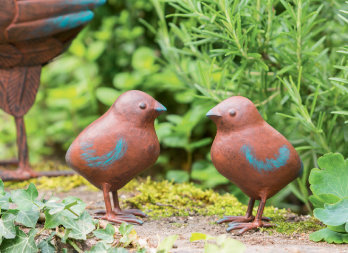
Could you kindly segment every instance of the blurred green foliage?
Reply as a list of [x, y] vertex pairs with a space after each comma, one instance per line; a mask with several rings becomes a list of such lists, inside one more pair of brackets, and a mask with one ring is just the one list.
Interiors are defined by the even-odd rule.
[[[348, 129], [347, 50], [342, 48], [347, 40], [346, 13], [339, 10], [348, 9], [341, 1], [278, 0], [258, 0], [254, 1], [234, 0], [175, 0], [159, 1], [133, 0], [123, 1], [109, 0], [107, 4], [97, 9], [95, 18], [74, 41], [66, 53], [44, 68], [40, 90], [35, 104], [26, 117], [31, 159], [35, 162], [45, 156], [62, 159], [67, 148], [80, 131], [104, 112], [122, 92], [131, 89], [140, 89], [152, 95], [169, 109], [156, 123], [156, 129], [163, 148], [156, 167], [164, 169], [159, 174], [180, 183], [190, 179], [201, 187], [228, 190], [244, 201], [245, 196], [216, 171], [210, 160], [209, 149], [216, 130], [214, 124], [205, 118], [205, 113], [219, 101], [236, 94], [247, 96], [256, 104], [263, 117], [290, 140], [299, 152], [305, 166], [304, 176], [280, 192], [270, 203], [295, 209], [302, 203], [306, 203], [309, 210], [307, 182], [310, 168], [316, 167], [317, 157], [329, 151], [339, 152], [348, 157]], [[15, 129], [11, 117], [0, 111], [0, 120], [7, 122], [0, 125], [0, 159], [16, 156]]]

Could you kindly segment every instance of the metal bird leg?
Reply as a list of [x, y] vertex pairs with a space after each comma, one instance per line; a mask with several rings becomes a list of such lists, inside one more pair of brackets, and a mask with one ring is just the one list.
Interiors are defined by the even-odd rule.
[[[221, 219], [216, 222], [219, 224], [227, 222], [238, 222], [242, 223], [245, 222], [249, 222], [253, 221], [255, 217], [252, 215], [253, 207], [254, 207], [255, 199], [251, 198], [250, 198], [247, 211], [245, 216], [225, 216]], [[262, 220], [268, 221], [272, 220], [270, 218], [266, 217], [262, 217]]]
[[119, 223], [120, 224], [124, 222], [141, 225], [144, 223], [140, 220], [136, 218], [137, 217], [132, 214], [136, 214], [143, 217], [147, 216], [140, 211], [138, 210], [128, 210], [122, 211], [120, 208], [118, 199], [117, 192], [113, 192], [113, 197], [115, 210], [116, 211], [112, 210], [110, 195], [109, 195], [111, 187], [109, 183], [103, 183], [102, 187], [103, 191], [104, 198], [106, 210], [106, 212], [100, 211], [96, 212], [96, 214], [101, 214], [105, 213], [105, 215], [99, 218], [115, 223]]
[[10, 114], [14, 116], [17, 130], [18, 161], [8, 161], [0, 162], [3, 165], [17, 165], [17, 170], [0, 170], [0, 176], [3, 181], [19, 181], [42, 176], [53, 176], [70, 175], [73, 171], [66, 171], [38, 173], [32, 170], [29, 161], [27, 139], [25, 125], [23, 117], [31, 107], [33, 105], [40, 81], [41, 66], [33, 66], [29, 67], [16, 67], [9, 69], [0, 69], [0, 98], [4, 98], [0, 102], [0, 107]]
[[234, 222], [230, 223], [228, 229], [227, 227], [227, 232], [231, 232], [229, 231], [240, 229], [238, 233], [238, 235], [242, 235], [244, 233], [249, 230], [256, 229], [260, 227], [272, 227], [276, 225], [272, 224], [271, 224], [267, 222], [263, 222], [263, 218], [264, 219], [262, 216], [264, 209], [266, 201], [266, 198], [262, 198], [260, 201], [259, 207], [255, 218], [253, 222], [247, 223], [242, 223]]

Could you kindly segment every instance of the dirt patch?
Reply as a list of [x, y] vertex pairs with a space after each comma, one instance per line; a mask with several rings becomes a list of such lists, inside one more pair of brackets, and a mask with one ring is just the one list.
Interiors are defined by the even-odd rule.
[[[175, 234], [179, 236], [172, 251], [179, 253], [203, 252], [204, 246], [204, 241], [192, 242], [189, 241], [192, 232], [197, 232], [204, 233], [213, 236], [217, 236], [225, 234], [229, 237], [243, 242], [247, 248], [246, 252], [251, 253], [257, 252], [301, 253], [348, 253], [348, 245], [339, 245], [323, 243], [317, 243], [311, 242], [308, 238], [309, 234], [293, 234], [288, 236], [280, 234], [276, 234], [270, 235], [266, 232], [255, 231], [246, 233], [242, 236], [236, 236], [230, 233], [225, 232], [226, 224], [218, 225], [214, 222], [219, 218], [215, 216], [189, 216], [185, 217], [178, 217], [162, 218], [157, 220], [153, 220], [145, 217], [143, 226], [134, 226], [139, 237], [146, 240], [150, 246], [156, 247], [159, 241], [168, 236]], [[57, 193], [46, 191], [41, 191], [41, 194], [48, 196], [52, 194], [58, 197], [75, 196], [80, 198], [87, 203], [87, 207], [92, 214], [97, 209], [104, 209], [104, 205], [102, 192], [93, 192], [85, 190], [81, 187], [65, 193]], [[129, 193], [120, 193], [120, 199], [124, 199], [128, 197]]]

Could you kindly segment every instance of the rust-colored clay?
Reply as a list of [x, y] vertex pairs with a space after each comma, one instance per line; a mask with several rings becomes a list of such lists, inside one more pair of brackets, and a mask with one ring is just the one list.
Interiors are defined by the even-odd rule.
[[[219, 172], [239, 187], [246, 194], [250, 197], [250, 200], [246, 216], [227, 216], [217, 222], [231, 222], [227, 231], [238, 229], [240, 234], [252, 229], [260, 227], [269, 227], [273, 225], [262, 220], [270, 220], [262, 217], [263, 210], [267, 199], [271, 197], [300, 175], [302, 168], [302, 163], [299, 156], [293, 147], [286, 138], [265, 122], [254, 105], [249, 99], [239, 96], [237, 96], [226, 99], [208, 112], [207, 116], [213, 120], [217, 127], [217, 133], [211, 149], [211, 155], [213, 163]], [[252, 217], [252, 210], [255, 200], [260, 200], [260, 204], [256, 217]]]
[[[90, 125], [84, 130], [80, 134], [74, 141], [67, 152], [66, 159], [68, 165], [83, 176], [94, 185], [103, 191], [106, 208], [106, 214], [101, 218], [117, 223], [127, 222], [139, 224], [143, 224], [141, 220], [135, 218], [135, 215], [144, 217], [146, 215], [138, 210], [121, 210], [118, 199], [117, 191], [138, 174], [155, 163], [160, 153], [160, 148], [154, 126], [154, 121], [166, 108], [146, 93], [134, 90], [126, 92], [120, 96], [106, 113]], [[114, 205], [114, 211], [111, 207], [109, 192], [112, 192]]]
[[[18, 161], [18, 169], [15, 171], [0, 171], [0, 178], [7, 179], [20, 180], [38, 176], [38, 174], [32, 170], [29, 163], [27, 141], [23, 117], [33, 105], [40, 82], [40, 75], [42, 66], [60, 54], [68, 47], [72, 40], [79, 32], [93, 17], [92, 9], [99, 5], [105, 3], [105, 0], [95, 0], [81, 1], [73, 0], [69, 1], [63, 0], [0, 0], [0, 107], [6, 112], [14, 116], [17, 129]], [[7, 162], [3, 161], [0, 164], [9, 164], [14, 161]]]

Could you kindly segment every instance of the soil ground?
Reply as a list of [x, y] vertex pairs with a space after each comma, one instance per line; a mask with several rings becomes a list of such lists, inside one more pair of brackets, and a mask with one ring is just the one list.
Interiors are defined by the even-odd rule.
[[[154, 220], [145, 217], [143, 226], [134, 226], [139, 237], [147, 241], [148, 245], [155, 248], [161, 240], [170, 235], [175, 234], [179, 236], [174, 246], [173, 252], [179, 253], [204, 252], [204, 241], [192, 242], [189, 241], [191, 233], [196, 232], [217, 236], [225, 234], [231, 238], [237, 239], [245, 244], [247, 253], [274, 253], [272, 252], [286, 253], [348, 253], [348, 245], [339, 245], [324, 243], [325, 242], [317, 243], [311, 242], [308, 238], [309, 234], [293, 234], [288, 236], [280, 234], [276, 234], [270, 235], [266, 232], [254, 231], [245, 233], [243, 236], [236, 236], [230, 233], [225, 232], [226, 225], [220, 225], [214, 224], [218, 217], [210, 216], [197, 216], [189, 217], [173, 217]], [[75, 196], [80, 198], [87, 203], [87, 207], [92, 214], [95, 209], [104, 209], [103, 197], [101, 192], [91, 192], [80, 188], [76, 188], [71, 191], [63, 193], [57, 193], [46, 191], [41, 191], [41, 194], [46, 194], [46, 196], [51, 194], [63, 198], [69, 196]], [[120, 198], [126, 198], [126, 195], [121, 194]]]

